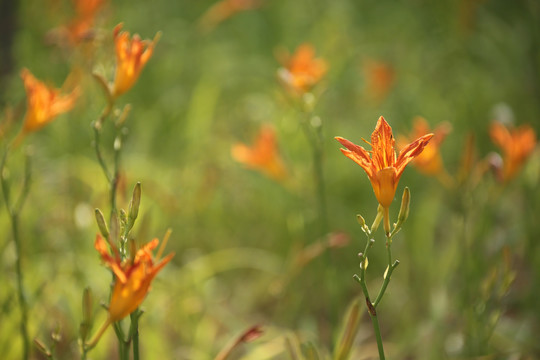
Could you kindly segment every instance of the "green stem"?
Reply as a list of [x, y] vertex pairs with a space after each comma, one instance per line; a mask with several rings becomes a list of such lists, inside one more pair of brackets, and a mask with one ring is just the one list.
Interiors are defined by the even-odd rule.
[[366, 284], [365, 279], [365, 271], [366, 269], [365, 262], [367, 258], [367, 254], [369, 250], [374, 242], [370, 239], [368, 234], [366, 245], [362, 254], [361, 259], [361, 269], [360, 276], [354, 275], [354, 277], [360, 284], [363, 292], [370, 317], [372, 321], [372, 324], [376, 338], [379, 355], [380, 360], [384, 360], [385, 358], [384, 349], [377, 316], [375, 304], [371, 302], [369, 291]]
[[138, 321], [140, 316], [139, 311], [137, 308], [130, 316], [131, 320], [131, 335], [133, 350], [133, 360], [138, 360], [140, 359], [139, 350], [139, 338]]
[[370, 318], [371, 316], [372, 323], [376, 338], [379, 355], [379, 359], [381, 360], [385, 360], [385, 356], [384, 351], [382, 339], [380, 332], [379, 324], [377, 315], [372, 315], [370, 312]]
[[29, 351], [30, 343], [27, 325], [28, 321], [28, 311], [26, 299], [24, 293], [24, 285], [21, 259], [22, 257], [21, 244], [19, 236], [18, 221], [18, 214], [10, 213], [13, 236], [16, 250], [16, 267], [17, 279], [18, 297], [21, 314], [21, 322], [20, 326], [21, 336], [23, 340], [23, 359], [29, 359]]
[[129, 360], [129, 341], [126, 340], [124, 333], [121, 326], [120, 322], [115, 322], [113, 327], [116, 335], [118, 339], [119, 352], [119, 356], [120, 360]]
[[24, 291], [24, 281], [22, 267], [22, 246], [19, 231], [19, 215], [29, 192], [30, 184], [30, 161], [28, 155], [26, 159], [25, 171], [22, 189], [15, 207], [12, 207], [10, 195], [10, 186], [5, 176], [5, 164], [9, 150], [8, 147], [3, 157], [0, 167], [0, 176], [4, 201], [9, 214], [12, 230], [13, 239], [15, 244], [16, 258], [17, 290], [19, 305], [21, 316], [20, 331], [23, 343], [23, 359], [26, 360], [29, 358], [30, 344], [30, 340], [28, 332], [28, 307]]
[[399, 261], [396, 260], [392, 265], [391, 244], [391, 239], [387, 244], [387, 252], [388, 266], [385, 278], [383, 283], [374, 303], [374, 306], [377, 307], [378, 305], [385, 293], [390, 280], [394, 269], [399, 265]]
[[94, 140], [93, 144], [98, 162], [109, 184], [112, 182], [112, 177], [109, 171], [105, 161], [101, 152], [101, 132], [103, 124], [105, 120], [109, 115], [112, 110], [113, 104], [110, 102], [101, 115], [99, 119], [95, 121], [92, 125], [94, 132]]

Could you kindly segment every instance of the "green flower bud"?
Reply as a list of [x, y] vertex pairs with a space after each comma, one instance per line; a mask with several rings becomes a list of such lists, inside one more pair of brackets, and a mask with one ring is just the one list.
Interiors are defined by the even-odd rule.
[[132, 198], [129, 205], [129, 218], [133, 223], [135, 220], [138, 216], [141, 197], [141, 184], [139, 181], [135, 186], [133, 191]]
[[96, 222], [97, 222], [99, 229], [101, 233], [104, 238], [108, 238], [109, 236], [109, 231], [103, 214], [100, 209], [96, 208], [95, 211]]

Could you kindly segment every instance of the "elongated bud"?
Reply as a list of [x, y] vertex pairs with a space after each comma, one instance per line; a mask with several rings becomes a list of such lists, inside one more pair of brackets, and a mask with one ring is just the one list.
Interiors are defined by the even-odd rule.
[[406, 220], [407, 219], [409, 214], [410, 198], [410, 191], [408, 187], [405, 187], [403, 194], [402, 199], [400, 210], [398, 216], [398, 220], [395, 227], [397, 229], [399, 229]]
[[129, 205], [129, 220], [133, 222], [134, 222], [138, 215], [141, 197], [141, 184], [139, 181], [135, 186], [133, 192], [132, 198]]
[[93, 305], [92, 292], [90, 288], [91, 287], [86, 287], [83, 292], [82, 304], [83, 314], [83, 321], [86, 323], [91, 324], [92, 322]]
[[371, 231], [372, 233], [376, 231], [377, 230], [380, 223], [383, 218], [384, 213], [384, 209], [379, 203], [376, 217], [371, 227]]
[[82, 305], [83, 318], [79, 330], [81, 340], [84, 344], [90, 333], [92, 326], [93, 320], [92, 315], [93, 303], [91, 289], [88, 287], [83, 290]]
[[109, 236], [109, 231], [103, 214], [100, 209], [96, 208], [95, 211], [96, 222], [97, 222], [99, 229], [101, 233], [104, 238], [108, 238]]

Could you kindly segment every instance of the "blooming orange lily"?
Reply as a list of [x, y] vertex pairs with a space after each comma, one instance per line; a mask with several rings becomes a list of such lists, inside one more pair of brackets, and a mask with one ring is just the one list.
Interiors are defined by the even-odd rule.
[[67, 27], [67, 35], [69, 40], [72, 44], [76, 44], [86, 39], [91, 36], [92, 30], [95, 20], [96, 15], [103, 6], [106, 0], [75, 0], [74, 3], [77, 15], [71, 23]]
[[439, 177], [443, 183], [450, 181], [450, 179], [444, 168], [440, 148], [441, 144], [450, 131], [450, 124], [446, 123], [442, 123], [436, 127], [432, 132], [430, 128], [429, 125], [425, 119], [421, 117], [416, 117], [414, 120], [413, 130], [409, 137], [399, 139], [398, 143], [403, 146], [412, 140], [433, 132], [434, 136], [419, 155], [412, 162], [419, 171], [427, 175]]
[[[163, 267], [171, 260], [174, 255], [173, 253], [168, 255], [159, 262], [159, 258], [153, 259], [152, 252], [159, 243], [158, 238], [154, 239], [139, 249], [132, 260], [121, 260], [117, 249], [113, 249], [114, 254], [112, 256], [108, 250], [108, 243], [99, 235], [96, 236], [95, 247], [100, 254], [106, 266], [112, 270], [115, 276], [115, 283], [109, 307], [109, 318], [111, 322], [118, 321], [130, 314], [137, 309], [142, 302], [149, 291], [152, 280]], [[160, 255], [166, 242], [164, 241], [159, 252]]]
[[171, 253], [161, 260], [159, 260], [167, 240], [167, 236], [164, 240], [155, 259], [151, 253], [159, 243], [158, 238], [154, 239], [140, 248], [132, 259], [121, 260], [118, 249], [112, 245], [113, 254], [109, 254], [109, 244], [98, 234], [96, 238], [94, 246], [99, 253], [105, 265], [111, 269], [115, 276], [115, 282], [108, 310], [108, 317], [96, 334], [91, 342], [84, 345], [88, 348], [95, 346], [101, 336], [111, 323], [121, 320], [136, 310], [140, 305], [149, 291], [152, 280], [157, 274], [173, 257], [175, 253]]
[[251, 148], [244, 144], [237, 144], [232, 147], [231, 153], [233, 158], [237, 161], [246, 165], [251, 168], [256, 169], [273, 179], [278, 180], [282, 180], [287, 176], [287, 172], [278, 151], [275, 130], [269, 126], [263, 126], [260, 131], [254, 145]]
[[279, 69], [278, 74], [281, 80], [289, 87], [296, 92], [301, 94], [310, 91], [313, 86], [317, 84], [326, 73], [328, 67], [326, 61], [320, 58], [315, 58], [315, 51], [312, 45], [305, 43], [298, 47], [296, 51], [286, 62], [285, 67]]
[[143, 68], [150, 58], [153, 52], [153, 48], [159, 37], [157, 35], [153, 41], [141, 40], [140, 36], [136, 34], [130, 39], [130, 32], [121, 31], [123, 24], [120, 24], [115, 27], [113, 32], [116, 52], [116, 71], [114, 83], [112, 89], [112, 96], [115, 98], [127, 92], [136, 82]]
[[503, 181], [509, 181], [515, 176], [534, 149], [536, 145], [536, 135], [534, 129], [528, 125], [523, 125], [517, 128], [509, 128], [499, 122], [493, 122], [490, 128], [490, 135], [494, 143], [503, 150], [503, 168], [501, 176]]
[[73, 46], [77, 45], [83, 41], [90, 40], [94, 37], [94, 33], [93, 28], [96, 16], [102, 7], [104, 6], [105, 0], [73, 0], [76, 16], [67, 24], [53, 29], [46, 34], [46, 40], [61, 45]]
[[394, 147], [395, 141], [392, 133], [392, 129], [381, 115], [378, 121], [375, 129], [371, 136], [371, 143], [365, 142], [372, 146], [372, 150], [370, 153], [362, 147], [340, 137], [335, 138], [347, 149], [340, 149], [344, 155], [352, 160], [362, 167], [367, 174], [371, 183], [376, 197], [379, 203], [385, 212], [385, 219], [388, 220], [388, 209], [393, 200], [399, 180], [407, 164], [420, 154], [433, 136], [433, 134], [427, 134], [417, 139], [403, 148], [397, 157]]
[[27, 96], [27, 111], [25, 116], [22, 134], [38, 130], [42, 127], [50, 122], [58, 115], [72, 109], [79, 94], [78, 88], [74, 89], [70, 94], [64, 95], [60, 95], [60, 90], [55, 89], [46, 85], [34, 77], [28, 69], [22, 69], [21, 74]]

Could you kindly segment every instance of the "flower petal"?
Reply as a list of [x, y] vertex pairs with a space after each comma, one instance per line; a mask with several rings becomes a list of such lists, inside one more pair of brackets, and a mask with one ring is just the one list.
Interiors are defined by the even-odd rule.
[[375, 176], [375, 170], [368, 152], [364, 148], [349, 141], [341, 137], [335, 137], [335, 139], [343, 145], [347, 149], [340, 149], [344, 155], [354, 161], [364, 169], [370, 179]]
[[409, 144], [404, 148], [400, 152], [395, 165], [397, 172], [398, 181], [405, 168], [407, 164], [420, 154], [433, 136], [433, 134], [427, 134], [417, 139], [413, 142]]

